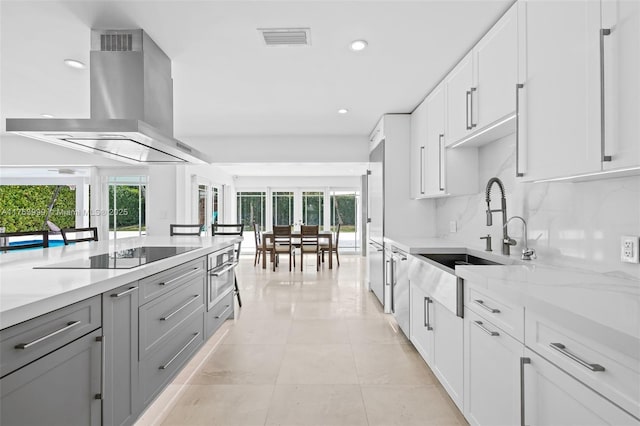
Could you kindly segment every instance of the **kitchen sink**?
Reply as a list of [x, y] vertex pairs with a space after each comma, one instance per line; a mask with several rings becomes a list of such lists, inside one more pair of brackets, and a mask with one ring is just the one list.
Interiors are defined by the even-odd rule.
[[453, 253], [451, 254], [420, 254], [420, 256], [424, 257], [452, 270], [455, 270], [455, 266], [460, 265], [502, 265], [502, 263], [488, 260], [471, 255], [460, 253]]

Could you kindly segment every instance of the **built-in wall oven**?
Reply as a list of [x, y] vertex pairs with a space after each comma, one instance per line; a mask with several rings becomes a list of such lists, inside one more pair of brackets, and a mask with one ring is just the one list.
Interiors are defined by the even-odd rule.
[[215, 306], [218, 301], [230, 292], [234, 290], [235, 276], [235, 269], [238, 263], [236, 255], [235, 245], [208, 255], [207, 307], [207, 310], [211, 310]]

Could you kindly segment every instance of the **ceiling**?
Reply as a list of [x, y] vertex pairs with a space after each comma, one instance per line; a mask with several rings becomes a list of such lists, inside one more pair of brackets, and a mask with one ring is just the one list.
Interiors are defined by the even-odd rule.
[[[143, 28], [173, 61], [175, 136], [189, 143], [189, 136], [234, 135], [367, 135], [383, 113], [409, 113], [514, 0], [374, 1], [174, 1], [52, 1], [3, 0], [0, 6], [0, 68], [2, 128], [6, 117], [38, 117], [45, 113], [60, 118], [81, 118], [89, 116], [89, 71], [69, 68], [62, 63], [64, 58], [75, 58], [89, 64], [90, 28]], [[258, 27], [311, 27], [311, 46], [289, 48], [265, 47], [257, 31]], [[367, 39], [369, 48], [361, 52], [353, 52], [348, 47], [351, 40]], [[349, 108], [349, 114], [336, 114], [339, 108]]]

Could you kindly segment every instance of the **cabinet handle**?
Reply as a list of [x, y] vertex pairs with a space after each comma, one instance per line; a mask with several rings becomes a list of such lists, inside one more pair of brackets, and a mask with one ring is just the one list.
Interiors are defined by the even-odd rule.
[[215, 319], [219, 319], [224, 316], [225, 313], [230, 309], [231, 305], [226, 305], [225, 310], [220, 314], [216, 316], [215, 315]]
[[210, 275], [214, 277], [218, 277], [222, 275], [228, 271], [234, 268], [238, 265], [238, 262], [236, 262], [228, 265], [219, 270], [215, 270], [210, 273]]
[[439, 189], [440, 191], [444, 191], [445, 189], [442, 183], [443, 179], [442, 180], [443, 168], [443, 155], [442, 153], [443, 149], [444, 134], [439, 134], [439, 141], [438, 139], [439, 145]]
[[584, 367], [594, 372], [605, 371], [604, 367], [598, 364], [594, 364], [588, 363], [583, 360], [577, 356], [571, 353], [567, 350], [565, 345], [561, 343], [550, 343], [550, 347], [556, 350], [565, 356], [571, 359], [579, 364]]
[[515, 100], [516, 104], [515, 121], [515, 128], [516, 140], [515, 145], [516, 153], [515, 151], [516, 157], [516, 177], [520, 177], [524, 176], [524, 173], [520, 172], [519, 168], [520, 160], [520, 146], [519, 135], [520, 131], [519, 127], [520, 99], [520, 89], [524, 88], [524, 84], [518, 83], [516, 86], [516, 95]]
[[94, 399], [99, 400], [103, 400], [106, 394], [106, 354], [105, 335], [95, 337], [95, 341], [101, 343], [101, 352], [102, 356], [101, 363], [101, 380], [100, 393], [99, 394], [95, 394]]
[[470, 91], [466, 91], [465, 93], [466, 99], [466, 120], [465, 124], [466, 126], [466, 130], [471, 130], [472, 128], [470, 124], [469, 123], [469, 108], [471, 92]]
[[420, 193], [423, 194], [425, 193], [424, 188], [424, 179], [423, 175], [424, 171], [424, 155], [425, 147], [421, 145], [420, 150]]
[[391, 261], [390, 260], [386, 260], [385, 263], [385, 285], [390, 285], [389, 278], [391, 278], [390, 265]]
[[138, 289], [138, 287], [136, 286], [134, 287], [130, 287], [129, 289], [119, 293], [115, 294], [111, 294], [110, 297], [118, 298], [130, 293]]
[[191, 344], [200, 334], [200, 332], [196, 332], [193, 336], [182, 349], [181, 349], [165, 364], [160, 366], [159, 369], [163, 370], [168, 368]]
[[491, 313], [500, 313], [500, 310], [498, 309], [492, 308], [486, 305], [484, 301], [482, 300], [474, 300], [475, 303], [485, 310]]
[[182, 310], [197, 300], [200, 296], [201, 295], [194, 295], [194, 296], [184, 304], [174, 311], [169, 314], [164, 316], [160, 318], [160, 321], [165, 321], [169, 319]]
[[188, 276], [192, 275], [196, 272], [198, 272], [200, 268], [199, 267], [195, 267], [190, 271], [177, 277], [165, 282], [159, 282], [158, 285], [162, 286], [166, 286], [170, 285], [175, 282]]
[[433, 330], [433, 327], [431, 327], [430, 322], [430, 311], [429, 306], [432, 302], [431, 298], [427, 297], [424, 297], [424, 308], [425, 306], [424, 313], [424, 327], [429, 331]]
[[32, 341], [28, 343], [20, 343], [13, 348], [17, 349], [27, 349], [52, 337], [69, 330], [74, 327], [80, 324], [82, 321], [74, 321], [66, 323], [67, 325], [51, 333]]
[[477, 87], [471, 87], [470, 92], [470, 115], [469, 113], [470, 119], [470, 127], [471, 129], [476, 127], [478, 123], [474, 123], [473, 118], [473, 93], [477, 91]]
[[605, 128], [605, 80], [604, 37], [611, 34], [611, 29], [599, 29], [600, 41], [600, 93], [601, 97], [600, 101], [601, 129], [601, 162], [608, 162], [612, 161], [612, 157], [605, 154], [605, 145], [606, 141]]
[[491, 330], [484, 326], [482, 321], [474, 321], [474, 324], [484, 332], [489, 335], [492, 336], [497, 336], [501, 335], [497, 332]]
[[520, 425], [525, 426], [525, 383], [524, 370], [525, 364], [530, 364], [531, 362], [530, 358], [526, 357], [520, 357]]

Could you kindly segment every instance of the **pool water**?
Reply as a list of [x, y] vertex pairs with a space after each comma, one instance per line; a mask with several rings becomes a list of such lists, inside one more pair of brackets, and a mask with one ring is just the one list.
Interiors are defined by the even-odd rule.
[[[19, 241], [11, 242], [10, 241], [9, 246], [15, 247], [13, 246], [18, 246], [32, 244], [41, 242], [41, 240], [26, 240], [24, 241]], [[65, 245], [63, 240], [54, 239], [56, 240], [49, 240], [49, 247], [54, 247], [61, 246]], [[41, 247], [34, 247], [32, 248], [27, 248], [23, 250], [38, 250], [43, 248]]]

